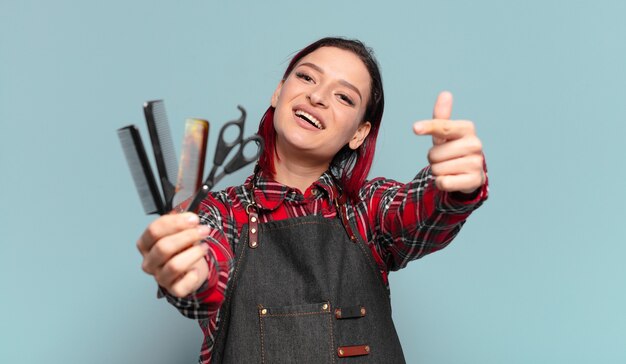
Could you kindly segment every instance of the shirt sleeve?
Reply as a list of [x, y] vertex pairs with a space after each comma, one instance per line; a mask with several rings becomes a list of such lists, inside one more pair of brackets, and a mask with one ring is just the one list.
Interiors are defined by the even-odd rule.
[[472, 194], [465, 194], [458, 192], [449, 193], [438, 190], [434, 183], [435, 179], [429, 166], [419, 172], [413, 180], [406, 184], [383, 178], [378, 178], [368, 182], [360, 191], [361, 205], [356, 207], [365, 210], [363, 216], [367, 241], [374, 244], [374, 248], [384, 262], [388, 271], [403, 269], [409, 262], [446, 247], [460, 231], [468, 216], [486, 200], [488, 195], [488, 180]]
[[202, 241], [209, 245], [209, 250], [205, 256], [208, 264], [208, 274], [204, 283], [193, 293], [185, 297], [179, 298], [169, 293], [162, 287], [158, 288], [157, 298], [164, 298], [171, 304], [183, 315], [189, 318], [203, 320], [203, 319], [214, 320], [225, 298], [225, 291], [227, 275], [230, 268], [232, 254], [225, 230], [232, 226], [227, 208], [211, 195], [201, 204], [199, 213], [200, 223], [211, 227], [209, 236]]
[[216, 311], [216, 309], [212, 309], [213, 305], [210, 299], [216, 289], [215, 284], [216, 279], [210, 277], [217, 277], [219, 270], [216, 258], [209, 252], [205, 257], [209, 267], [208, 277], [200, 287], [193, 293], [185, 297], [180, 298], [171, 294], [164, 288], [159, 286], [157, 294], [157, 298], [165, 298], [171, 304], [178, 309], [181, 314], [189, 318], [196, 319], [206, 319], [210, 317], [211, 313]]

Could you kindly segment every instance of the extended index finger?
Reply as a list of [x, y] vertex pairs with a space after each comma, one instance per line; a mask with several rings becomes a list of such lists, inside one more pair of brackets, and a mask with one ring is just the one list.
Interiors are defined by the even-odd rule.
[[451, 140], [458, 139], [466, 135], [474, 133], [474, 125], [471, 121], [461, 120], [454, 120], [456, 121], [449, 120], [435, 119], [433, 120], [425, 120], [416, 122], [413, 126], [414, 132], [418, 135], [430, 135], [434, 137], [446, 140]]
[[199, 225], [199, 219], [196, 214], [187, 212], [188, 213], [176, 214], [170, 214], [162, 216], [150, 224], [143, 233], [137, 242], [137, 247], [142, 254], [143, 255], [147, 254], [155, 243], [162, 238], [193, 227]]

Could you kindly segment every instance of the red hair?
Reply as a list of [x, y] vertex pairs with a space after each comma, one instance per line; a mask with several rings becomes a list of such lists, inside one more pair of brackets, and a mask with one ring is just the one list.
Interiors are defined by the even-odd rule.
[[[369, 121], [371, 125], [369, 133], [359, 148], [352, 150], [347, 144], [336, 154], [330, 165], [330, 171], [339, 183], [339, 187], [351, 201], [357, 201], [359, 191], [365, 182], [371, 167], [375, 152], [376, 141], [384, 108], [384, 96], [381, 77], [378, 64], [373, 55], [373, 51], [358, 40], [352, 40], [330, 37], [321, 39], [304, 48], [292, 58], [283, 76], [283, 81], [287, 78], [299, 60], [321, 47], [334, 47], [353, 52], [362, 60], [369, 73], [371, 81], [370, 88], [370, 96], [362, 122]], [[274, 116], [274, 108], [270, 106], [261, 119], [258, 134], [264, 138], [264, 150], [259, 159], [259, 166], [261, 170], [274, 176], [276, 172], [274, 159], [279, 157], [276, 150], [276, 133], [273, 122]]]

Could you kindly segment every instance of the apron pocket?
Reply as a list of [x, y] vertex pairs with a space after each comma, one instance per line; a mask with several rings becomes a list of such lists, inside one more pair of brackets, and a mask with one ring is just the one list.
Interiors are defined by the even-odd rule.
[[276, 307], [270, 307], [258, 306], [258, 311], [260, 327], [261, 357], [261, 363], [330, 363], [334, 361], [334, 341], [332, 327], [331, 307], [329, 302], [319, 302], [321, 303]]

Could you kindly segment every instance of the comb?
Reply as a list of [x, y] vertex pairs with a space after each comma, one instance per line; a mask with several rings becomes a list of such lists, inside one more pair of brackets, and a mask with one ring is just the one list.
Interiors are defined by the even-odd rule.
[[153, 101], [149, 101], [144, 104], [144, 112], [153, 148], [156, 163], [159, 174], [164, 200], [164, 207], [165, 211], [171, 210], [173, 198], [175, 193], [175, 186], [174, 184], [177, 179], [178, 168], [177, 167], [176, 155], [163, 100], [157, 100]]
[[173, 200], [173, 206], [176, 206], [193, 195], [199, 189], [202, 183], [209, 129], [208, 121], [201, 119], [186, 119], [185, 128], [178, 173], [178, 178], [176, 188], [176, 193]]
[[154, 177], [139, 131], [134, 124], [118, 129], [117, 133], [133, 179], [136, 188], [139, 195], [145, 214], [151, 214], [157, 213], [162, 214], [165, 212], [163, 202]]

